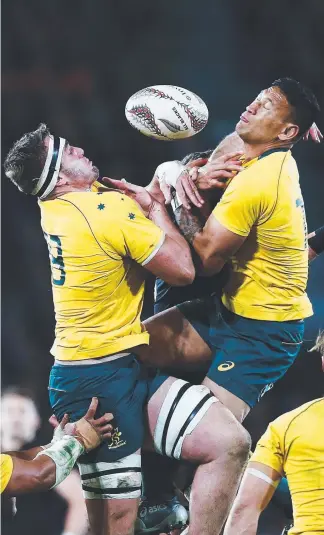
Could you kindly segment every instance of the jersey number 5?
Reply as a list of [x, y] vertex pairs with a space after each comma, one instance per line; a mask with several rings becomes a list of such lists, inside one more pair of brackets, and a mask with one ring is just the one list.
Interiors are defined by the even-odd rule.
[[[62, 254], [62, 250], [61, 241], [59, 237], [60, 236], [44, 233], [45, 238], [47, 243], [51, 262], [52, 278], [52, 282], [54, 285], [63, 286], [65, 282], [66, 275], [64, 262]], [[60, 278], [56, 278], [56, 274], [61, 276], [58, 277]]]

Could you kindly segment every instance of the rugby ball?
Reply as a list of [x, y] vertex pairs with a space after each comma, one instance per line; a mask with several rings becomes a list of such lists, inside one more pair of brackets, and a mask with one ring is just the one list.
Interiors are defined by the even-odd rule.
[[130, 124], [144, 135], [161, 140], [173, 140], [187, 138], [191, 137], [201, 131], [206, 125], [208, 121], [208, 108], [202, 99], [194, 93], [186, 89], [177, 86], [167, 85], [157, 85], [142, 89], [130, 97], [126, 104], [125, 111], [126, 118]]

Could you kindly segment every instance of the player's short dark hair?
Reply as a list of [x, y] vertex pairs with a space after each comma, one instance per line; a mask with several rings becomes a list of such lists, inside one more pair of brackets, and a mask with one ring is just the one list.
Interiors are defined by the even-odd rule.
[[35, 186], [35, 180], [39, 178], [42, 172], [46, 158], [47, 150], [44, 144], [44, 140], [50, 133], [46, 124], [41, 123], [36, 130], [24, 134], [19, 140], [14, 143], [7, 156], [4, 163], [4, 170], [7, 177], [23, 192], [27, 194], [31, 194]]
[[213, 149], [202, 152], [195, 152], [188, 155], [184, 157], [181, 161], [182, 165], [186, 165], [192, 161], [201, 158], [208, 159], [213, 152], [215, 150]]
[[301, 83], [291, 78], [288, 77], [275, 80], [271, 85], [273, 87], [278, 87], [285, 96], [291, 108], [292, 112], [291, 120], [299, 127], [299, 132], [296, 141], [302, 137], [306, 133], [313, 123], [317, 121], [320, 113], [320, 106], [314, 94], [310, 88], [305, 86]]

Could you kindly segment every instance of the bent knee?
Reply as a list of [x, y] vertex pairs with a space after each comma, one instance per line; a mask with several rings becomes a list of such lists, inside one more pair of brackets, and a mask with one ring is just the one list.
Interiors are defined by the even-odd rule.
[[251, 447], [251, 439], [250, 435], [246, 429], [238, 422], [234, 429], [225, 436], [225, 445], [227, 454], [232, 457], [243, 461], [247, 460]]
[[217, 430], [215, 428], [215, 432], [212, 443], [210, 446], [210, 451], [216, 460], [220, 456], [229, 458], [231, 460], [236, 460], [243, 464], [247, 460], [251, 446], [251, 438], [248, 432], [239, 422], [235, 421], [235, 423], [229, 423], [226, 427], [226, 424]]

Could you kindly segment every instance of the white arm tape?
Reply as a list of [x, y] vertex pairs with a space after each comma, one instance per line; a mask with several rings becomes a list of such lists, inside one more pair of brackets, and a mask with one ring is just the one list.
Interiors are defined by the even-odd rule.
[[159, 183], [163, 180], [169, 185], [174, 188], [176, 187], [176, 183], [180, 175], [186, 168], [185, 166], [178, 161], [168, 161], [170, 162], [165, 162], [159, 165], [156, 170], [154, 174], [158, 177]]
[[276, 481], [273, 480], [268, 476], [261, 471], [253, 468], [247, 468], [246, 473], [248, 473], [258, 478], [263, 480], [274, 487], [275, 489], [279, 485], [280, 479]]
[[41, 455], [47, 455], [53, 460], [56, 466], [56, 479], [55, 484], [50, 488], [53, 488], [60, 484], [70, 473], [74, 466], [79, 456], [84, 452], [84, 448], [80, 442], [74, 437], [67, 435], [51, 444], [51, 446], [37, 454], [35, 458], [39, 457]]

